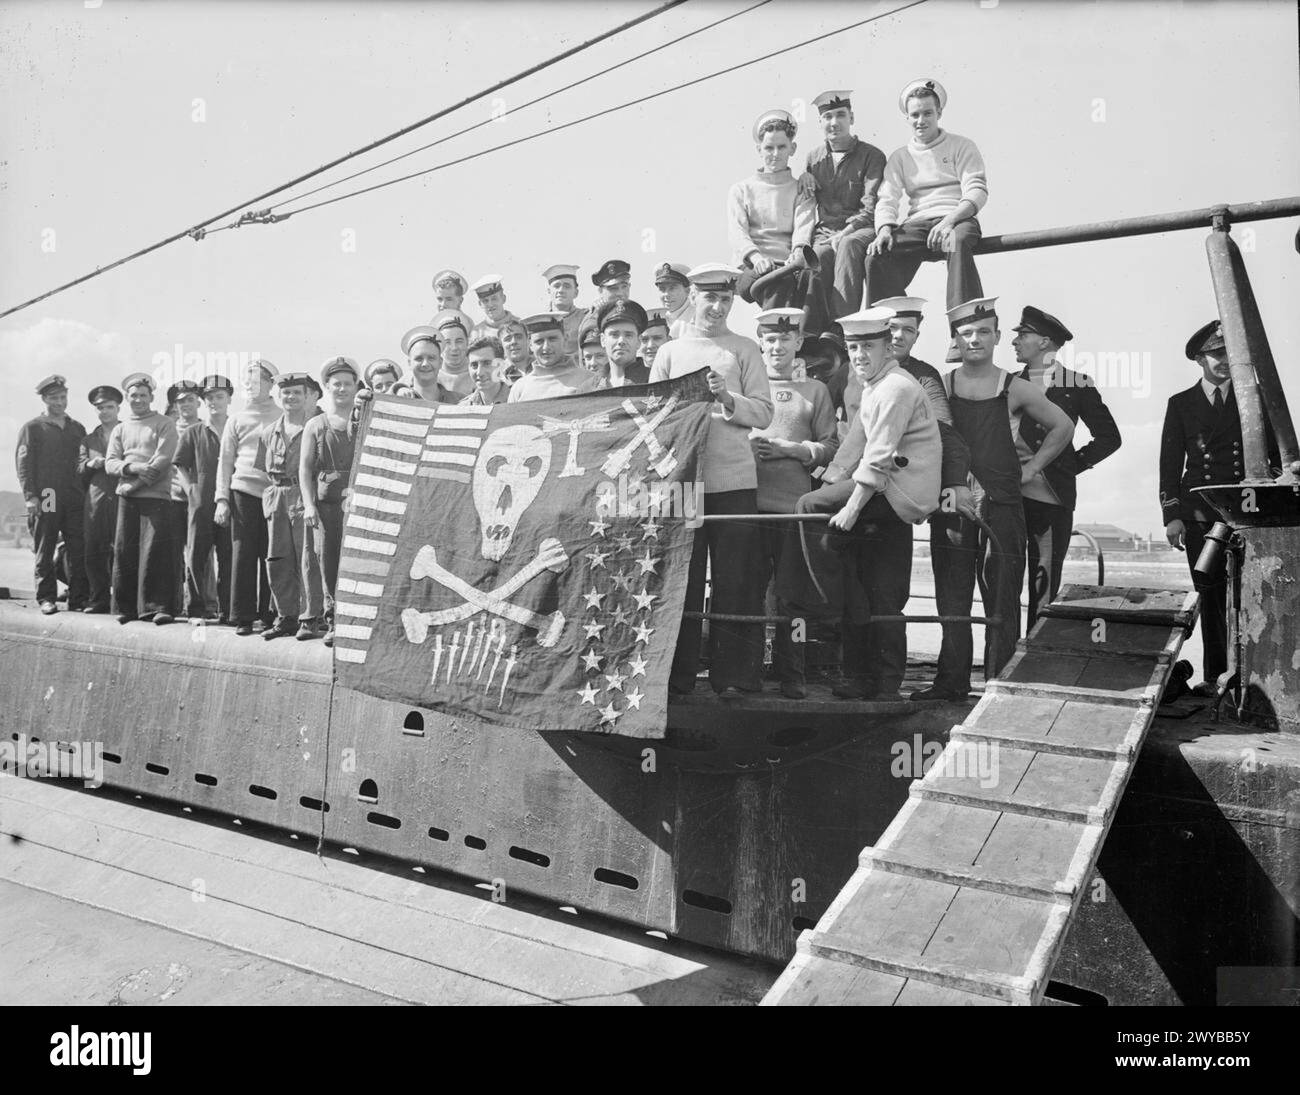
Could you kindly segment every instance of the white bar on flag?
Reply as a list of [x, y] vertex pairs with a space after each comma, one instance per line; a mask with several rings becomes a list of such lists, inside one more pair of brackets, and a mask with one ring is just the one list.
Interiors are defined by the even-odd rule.
[[370, 540], [361, 537], [349, 536], [344, 536], [343, 548], [392, 556], [395, 552], [396, 544]]
[[372, 620], [376, 618], [378, 606], [347, 603], [339, 601], [335, 603], [335, 611], [336, 615]]
[[366, 582], [344, 577], [340, 577], [337, 582], [337, 587], [340, 592], [378, 598], [382, 595], [383, 588], [381, 584]]
[[371, 419], [371, 428], [405, 435], [423, 437], [427, 430], [427, 425], [423, 423], [415, 423], [376, 416]]
[[373, 628], [369, 626], [358, 625], [336, 624], [334, 628], [336, 638], [363, 640], [368, 640], [372, 634]]
[[472, 453], [442, 452], [435, 450], [425, 450], [420, 457], [423, 462], [469, 466], [473, 466], [478, 458]]
[[411, 483], [404, 482], [366, 473], [359, 473], [356, 478], [356, 486], [390, 491], [404, 495], [409, 495], [411, 488]]
[[364, 444], [364, 448], [371, 448], [387, 450], [412, 455], [418, 454], [422, 446], [420, 442], [405, 441], [368, 432]]
[[353, 494], [351, 498], [351, 504], [354, 509], [359, 508], [368, 509], [398, 515], [403, 515], [407, 508], [407, 502], [387, 499], [377, 496]]
[[482, 436], [463, 436], [449, 435], [447, 436], [438, 436], [429, 438], [426, 442], [427, 448], [440, 448], [447, 447], [479, 449], [483, 442]]
[[408, 405], [406, 403], [386, 401], [375, 406], [375, 413], [380, 414], [392, 414], [404, 417], [428, 420], [433, 417], [437, 411], [439, 405], [422, 405], [416, 401]]
[[448, 417], [444, 419], [440, 416], [431, 423], [432, 428], [440, 430], [476, 430], [481, 431], [486, 429], [487, 423], [486, 419], [463, 417]]
[[359, 664], [366, 662], [366, 651], [362, 650], [336, 646], [334, 649], [335, 658], [339, 661]]
[[400, 531], [400, 525], [395, 522], [384, 521], [366, 517], [356, 513], [349, 513], [345, 526], [349, 529], [357, 529], [383, 535], [396, 536]]
[[360, 460], [361, 465], [399, 474], [413, 474], [416, 466], [402, 460], [396, 460], [363, 451]]

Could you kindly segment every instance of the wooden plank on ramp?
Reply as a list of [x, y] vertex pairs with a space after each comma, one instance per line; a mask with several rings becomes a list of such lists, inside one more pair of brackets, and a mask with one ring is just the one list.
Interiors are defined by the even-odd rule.
[[800, 935], [797, 954], [763, 1000], [766, 1005], [858, 1004], [879, 1005], [1031, 1005], [1042, 1004], [1053, 964], [1093, 869], [1177, 653], [1198, 612], [1197, 596], [1179, 591], [1069, 585], [1053, 603], [923, 777], [912, 784], [908, 800], [875, 846], [863, 850], [859, 867], [814, 929]]

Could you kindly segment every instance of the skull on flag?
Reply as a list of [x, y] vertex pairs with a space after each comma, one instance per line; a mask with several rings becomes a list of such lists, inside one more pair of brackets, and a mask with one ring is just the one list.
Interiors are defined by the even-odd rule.
[[552, 442], [537, 426], [520, 424], [501, 428], [490, 434], [479, 452], [473, 472], [471, 488], [482, 531], [481, 554], [489, 561], [501, 561], [509, 548], [520, 519], [527, 508], [535, 499], [548, 473], [552, 458]]

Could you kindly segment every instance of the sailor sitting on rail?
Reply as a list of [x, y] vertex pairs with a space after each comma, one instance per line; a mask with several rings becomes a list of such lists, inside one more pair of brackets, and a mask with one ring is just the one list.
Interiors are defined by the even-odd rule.
[[[806, 560], [789, 557], [777, 585], [786, 601], [823, 614], [829, 607], [842, 612], [844, 682], [833, 690], [836, 696], [847, 699], [896, 698], [906, 667], [906, 625], [900, 620], [869, 622], [872, 617], [900, 617], [909, 596], [912, 550], [911, 524], [922, 521], [939, 506], [942, 452], [938, 421], [925, 391], [889, 351], [891, 308], [873, 308], [841, 319], [851, 364], [864, 389], [858, 413], [865, 439], [862, 455], [850, 479], [823, 487], [798, 499], [796, 512], [831, 514], [826, 531], [805, 530]], [[852, 542], [839, 535], [860, 528]]]

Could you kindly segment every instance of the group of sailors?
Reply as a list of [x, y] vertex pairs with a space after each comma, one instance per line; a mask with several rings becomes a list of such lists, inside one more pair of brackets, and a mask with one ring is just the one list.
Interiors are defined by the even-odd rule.
[[[649, 310], [631, 299], [632, 265], [610, 258], [592, 276], [596, 303], [580, 308], [578, 266], [559, 264], [542, 271], [549, 307], [521, 319], [509, 310], [499, 274], [472, 283], [450, 268], [432, 277], [437, 314], [399, 340], [406, 362], [330, 357], [315, 377], [258, 360], [243, 372], [241, 408], [231, 413], [232, 381], [220, 375], [173, 384], [155, 411], [156, 382], [142, 372], [88, 393], [101, 422], [89, 435], [67, 412], [67, 381], [55, 374], [36, 385], [47, 411], [22, 428], [17, 467], [33, 535], [40, 611], [56, 612], [55, 545], [65, 543], [69, 608], [166, 625], [177, 617], [232, 624], [238, 634], [329, 640], [346, 496], [360, 412], [373, 393], [483, 405], [534, 400], [670, 379], [706, 369], [715, 404], [701, 465], [706, 515], [757, 515], [753, 521], [706, 522], [697, 532], [670, 692], [690, 692], [698, 677], [706, 578], [712, 573], [709, 679], [714, 691], [761, 691], [767, 597], [783, 619], [838, 618], [843, 652], [840, 698], [897, 697], [906, 665], [905, 609], [911, 584], [912, 525], [928, 521], [938, 614], [947, 618], [935, 682], [912, 698], [965, 698], [974, 662], [971, 611], [977, 583], [985, 596], [984, 675], [995, 676], [1015, 650], [1027, 566], [1030, 623], [1058, 590], [1073, 526], [1077, 476], [1119, 449], [1120, 433], [1096, 386], [1055, 359], [1072, 334], [1058, 317], [1025, 305], [1014, 328], [1015, 371], [993, 364], [1003, 336], [995, 298], [986, 296], [973, 257], [988, 186], [975, 143], [939, 127], [948, 94], [936, 80], [911, 81], [898, 98], [912, 138], [889, 156], [854, 135], [851, 92], [829, 91], [814, 98], [823, 138], [797, 179], [789, 168], [798, 126], [788, 111], [767, 110], [752, 127], [761, 167], [728, 194], [731, 263], [659, 263], [651, 275], [660, 306]], [[1170, 542], [1194, 555], [1210, 519], [1187, 492], [1194, 486], [1242, 479], [1241, 436], [1220, 329], [1211, 322], [1187, 344], [1204, 380], [1170, 401], [1161, 455], [1161, 500]], [[923, 261], [946, 261], [950, 373], [912, 356], [927, 304], [906, 290]], [[803, 646], [791, 627], [776, 627], [772, 667], [787, 698], [806, 696]], [[1225, 665], [1222, 587], [1192, 573], [1211, 600], [1203, 612], [1207, 682]], [[753, 338], [727, 325], [736, 294], [761, 307]], [[776, 514], [825, 515], [825, 523], [765, 519]], [[484, 316], [477, 323], [462, 308], [472, 291]], [[1075, 448], [1079, 420], [1092, 438]]]

